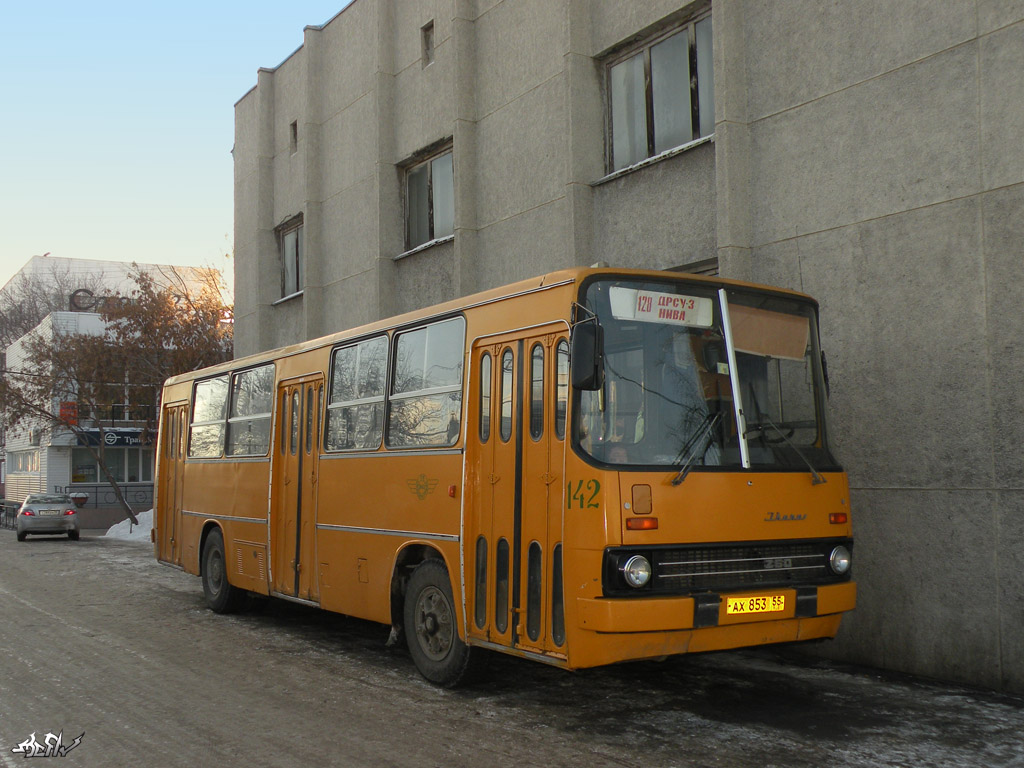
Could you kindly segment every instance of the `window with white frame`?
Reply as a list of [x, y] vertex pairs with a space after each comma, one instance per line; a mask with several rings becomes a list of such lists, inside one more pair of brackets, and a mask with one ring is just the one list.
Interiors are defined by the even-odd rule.
[[303, 223], [301, 215], [278, 228], [278, 234], [282, 272], [282, 297], [287, 297], [301, 292], [303, 284], [303, 260], [304, 256], [303, 237]]
[[406, 175], [406, 248], [410, 250], [429, 242], [450, 236], [454, 233], [454, 191], [453, 152], [450, 146], [439, 154], [408, 168]]
[[29, 450], [27, 451], [9, 452], [7, 455], [7, 467], [6, 469], [8, 473], [16, 473], [39, 472], [39, 454], [38, 450]]
[[[154, 457], [152, 448], [112, 448], [108, 446], [104, 451], [106, 468], [118, 483], [152, 482]], [[71, 482], [77, 484], [100, 483], [106, 481], [106, 476], [93, 455], [88, 448], [77, 447], [72, 450], [71, 467]]]
[[610, 61], [607, 69], [610, 115], [609, 165], [611, 171], [619, 170], [714, 133], [714, 113], [711, 16], [708, 10], [704, 15], [648, 41], [639, 49], [634, 48]]

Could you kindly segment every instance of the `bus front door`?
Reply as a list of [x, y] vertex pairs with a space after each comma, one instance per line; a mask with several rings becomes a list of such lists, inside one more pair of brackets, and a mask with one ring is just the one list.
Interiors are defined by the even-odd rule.
[[475, 478], [466, 546], [467, 590], [472, 609], [468, 614], [470, 634], [492, 643], [555, 656], [564, 655], [565, 634], [562, 608], [561, 559], [564, 422], [564, 409], [558, 414], [559, 375], [563, 358], [567, 361], [566, 328], [555, 326], [528, 337], [501, 337], [473, 348], [473, 391], [481, 420], [468, 437]]
[[318, 374], [281, 382], [278, 387], [274, 470], [272, 483], [271, 560], [272, 589], [278, 594], [315, 601], [319, 599], [318, 584], [315, 574], [315, 527], [320, 427], [323, 397], [323, 376]]

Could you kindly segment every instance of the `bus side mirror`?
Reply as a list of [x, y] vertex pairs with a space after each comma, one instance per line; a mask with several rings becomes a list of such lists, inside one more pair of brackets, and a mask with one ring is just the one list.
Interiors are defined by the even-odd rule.
[[603, 385], [603, 328], [596, 322], [584, 322], [575, 326], [572, 331], [570, 356], [571, 366], [571, 384], [577, 390], [594, 391], [601, 389]]

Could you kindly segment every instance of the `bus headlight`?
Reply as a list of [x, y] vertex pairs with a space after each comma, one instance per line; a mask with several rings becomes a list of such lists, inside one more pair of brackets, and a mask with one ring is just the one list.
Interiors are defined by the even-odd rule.
[[851, 565], [851, 552], [844, 546], [840, 545], [835, 547], [832, 551], [829, 560], [829, 564], [834, 574], [842, 576], [849, 572]]
[[625, 580], [628, 585], [635, 588], [640, 588], [644, 586], [649, 582], [652, 572], [650, 563], [647, 558], [641, 555], [634, 555], [628, 559], [622, 568], [622, 573]]

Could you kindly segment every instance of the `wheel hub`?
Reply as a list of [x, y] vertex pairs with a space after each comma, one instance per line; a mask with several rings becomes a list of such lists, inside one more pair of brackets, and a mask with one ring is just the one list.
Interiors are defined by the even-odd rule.
[[454, 634], [451, 606], [437, 587], [429, 587], [422, 591], [417, 602], [415, 633], [419, 644], [424, 653], [433, 660], [442, 660], [450, 651]]

